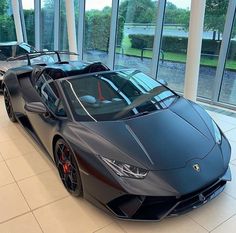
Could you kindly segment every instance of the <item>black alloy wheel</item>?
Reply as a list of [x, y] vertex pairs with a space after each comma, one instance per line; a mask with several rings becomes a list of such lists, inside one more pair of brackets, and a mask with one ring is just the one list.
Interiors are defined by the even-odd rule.
[[9, 118], [12, 122], [16, 122], [17, 121], [15, 116], [11, 101], [9, 92], [8, 91], [5, 87], [3, 91], [4, 97], [5, 107]]
[[83, 194], [82, 184], [79, 170], [73, 153], [67, 144], [63, 139], [59, 139], [56, 144], [54, 154], [55, 152], [55, 160], [58, 171], [61, 179], [64, 185], [68, 192], [72, 194], [74, 196], [82, 196]]

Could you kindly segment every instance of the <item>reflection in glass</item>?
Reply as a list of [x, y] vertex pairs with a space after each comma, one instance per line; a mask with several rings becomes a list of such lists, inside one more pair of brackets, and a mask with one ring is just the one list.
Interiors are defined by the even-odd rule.
[[167, 81], [170, 87], [175, 90], [179, 92], [183, 92], [185, 73], [186, 59], [188, 39], [188, 33], [190, 10], [191, 0], [181, 1], [177, 1], [172, 0], [168, 1], [167, 0], [164, 20], [163, 36], [162, 40], [161, 53], [162, 58], [159, 63], [158, 78]]
[[151, 67], [153, 48], [153, 43], [155, 31], [155, 26], [157, 10], [157, 1], [147, 0], [143, 1], [125, 0], [120, 0], [119, 5], [118, 21], [117, 30], [116, 46], [115, 67], [118, 68], [122, 68], [126, 67], [131, 68], [137, 68], [146, 73], [151, 74]]
[[236, 105], [236, 20], [234, 20], [234, 23], [231, 35], [231, 39], [229, 45], [226, 63], [222, 81], [219, 99], [219, 101], [225, 103], [233, 105]]
[[97, 121], [107, 121], [132, 118], [148, 114], [151, 112], [167, 108], [176, 100], [177, 95], [148, 76], [136, 70], [122, 70], [124, 71], [102, 73], [93, 75], [91, 74], [78, 78], [67, 79], [61, 82], [76, 119], [83, 121], [88, 121], [92, 120]]
[[100, 61], [107, 64], [108, 52], [109, 40], [110, 32], [111, 12], [112, 0], [108, 0], [104, 2], [99, 0], [86, 0], [85, 9], [85, 17], [84, 48], [84, 52], [83, 56], [85, 61]]
[[201, 57], [201, 62], [199, 75], [198, 92], [198, 96], [210, 99], [212, 98], [213, 91], [215, 78], [219, 55], [222, 38], [222, 35], [224, 27], [228, 4], [228, 0], [221, 1], [209, 0], [206, 1], [206, 5], [204, 23], [204, 29], [202, 42]]
[[35, 22], [34, 5], [34, 1], [22, 0], [22, 2], [24, 17], [26, 30], [27, 38], [28, 43], [32, 46], [35, 46]]
[[59, 42], [59, 50], [65, 51], [69, 50], [68, 39], [67, 27], [66, 14], [65, 0], [61, 0], [60, 3], [60, 26], [59, 35], [60, 33]]
[[42, 49], [44, 49], [53, 50], [54, 48], [54, 0], [49, 0], [51, 1], [45, 0], [41, 0], [41, 15], [42, 33], [41, 37], [42, 43]]

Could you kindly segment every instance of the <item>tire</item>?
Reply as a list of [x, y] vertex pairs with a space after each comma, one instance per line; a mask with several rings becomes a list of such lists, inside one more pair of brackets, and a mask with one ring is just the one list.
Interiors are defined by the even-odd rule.
[[83, 191], [80, 173], [78, 167], [76, 160], [73, 153], [68, 145], [63, 139], [59, 139], [56, 143], [54, 150], [55, 161], [61, 180], [68, 192], [72, 195], [77, 197], [79, 196], [83, 196]]
[[9, 119], [13, 122], [17, 122], [14, 112], [12, 105], [12, 104], [9, 92], [6, 88], [5, 86], [3, 90], [3, 91], [5, 106]]

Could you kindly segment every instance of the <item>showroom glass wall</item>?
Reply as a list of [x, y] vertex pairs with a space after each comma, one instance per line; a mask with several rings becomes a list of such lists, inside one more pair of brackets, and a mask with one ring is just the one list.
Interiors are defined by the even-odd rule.
[[183, 92], [184, 87], [185, 71], [188, 40], [188, 27], [190, 12], [191, 0], [179, 1], [170, 0], [166, 2], [162, 37], [160, 59], [158, 71], [158, 77], [161, 79], [166, 80], [171, 88], [179, 92]]
[[236, 15], [235, 17], [236, 11], [234, 14], [234, 22], [231, 33], [231, 37], [228, 49], [226, 63], [225, 61], [225, 65], [221, 87], [219, 99], [220, 102], [228, 104], [236, 105], [236, 19], [235, 21]]
[[52, 50], [54, 49], [54, 7], [54, 0], [41, 0], [41, 45], [43, 49]]
[[145, 0], [138, 1], [132, 0], [120, 0], [119, 3], [118, 17], [116, 37], [116, 47], [115, 64], [115, 68], [137, 68], [146, 73], [151, 74], [152, 61], [153, 51], [153, 44], [155, 33], [156, 22], [158, 2], [157, 1]]
[[215, 2], [207, 0], [206, 3], [204, 22], [204, 29], [202, 43], [201, 56], [199, 76], [198, 91], [198, 97], [204, 98], [211, 99], [213, 95], [213, 92], [215, 80], [217, 65], [219, 60], [219, 56], [222, 40], [222, 36], [224, 28], [227, 11], [229, 0], [219, 1], [215, 3], [217, 3], [213, 8], [212, 4]]
[[61, 0], [59, 4], [61, 4], [60, 5], [59, 26], [60, 30], [59, 28], [59, 50], [68, 50], [69, 48], [67, 32], [67, 27], [66, 14], [66, 10], [65, 1], [67, 0]]
[[25, 26], [27, 38], [27, 41], [30, 45], [35, 46], [35, 22], [34, 5], [34, 1], [30, 1], [30, 5], [28, 0], [22, 0], [23, 15], [24, 15]]
[[12, 10], [11, 0], [1, 0], [0, 3], [0, 42], [15, 41], [16, 39], [16, 35], [14, 22]]
[[112, 0], [101, 1], [99, 0], [86, 0], [85, 3], [84, 31], [83, 44], [83, 56], [84, 60], [91, 61], [100, 61], [107, 64], [109, 42], [110, 32], [111, 12]]
[[[85, 0], [74, 0], [75, 7], [76, 25], [77, 34], [78, 48], [81, 48], [83, 60], [92, 61], [101, 61], [111, 66], [111, 68], [130, 67], [137, 68], [149, 74], [154, 78], [164, 79], [168, 82], [170, 87], [179, 92], [183, 92], [188, 36], [188, 29], [191, 0], [165, 0], [161, 1], [143, 0], [107, 0], [103, 1]], [[215, 104], [225, 103], [235, 105], [234, 86], [236, 65], [234, 63], [235, 58], [232, 44], [234, 43], [234, 33], [232, 33], [230, 45], [226, 42], [229, 49], [225, 71], [217, 72], [219, 65], [225, 63], [225, 59], [219, 58], [223, 35], [223, 30], [228, 6], [230, 1], [233, 5], [234, 0], [206, 0], [207, 5], [204, 23], [204, 28], [199, 79], [198, 96], [205, 101], [209, 100]], [[68, 45], [65, 9], [65, 0], [41, 0], [41, 48], [53, 49], [53, 45], [55, 37], [54, 23], [55, 15], [59, 13], [59, 49], [68, 49]], [[55, 1], [60, 1], [60, 8], [59, 12], [53, 11], [51, 7]], [[115, 15], [111, 7], [114, 2], [116, 2], [117, 15]], [[85, 2], [84, 9], [78, 7], [81, 2]], [[222, 85], [217, 87], [219, 76]], [[80, 30], [81, 22], [85, 29]], [[31, 32], [27, 29], [27, 36]], [[81, 9], [84, 15], [81, 18]], [[109, 42], [111, 47], [108, 52]], [[216, 92], [219, 94], [216, 99]], [[114, 49], [114, 54], [110, 51]], [[161, 3], [164, 7], [160, 8]], [[115, 22], [111, 20], [115, 18]], [[115, 33], [115, 37], [111, 36]], [[110, 42], [108, 38], [112, 38]]]

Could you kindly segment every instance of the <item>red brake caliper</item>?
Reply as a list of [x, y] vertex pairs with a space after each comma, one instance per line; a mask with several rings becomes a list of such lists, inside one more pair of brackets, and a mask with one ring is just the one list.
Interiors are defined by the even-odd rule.
[[[64, 173], [66, 174], [70, 173], [71, 169], [71, 165], [69, 161], [67, 161], [65, 156], [63, 152], [62, 156], [63, 168]], [[68, 150], [67, 152], [69, 152]]]
[[66, 174], [70, 173], [71, 169], [71, 165], [67, 162], [64, 164], [63, 165], [63, 169], [65, 174]]

